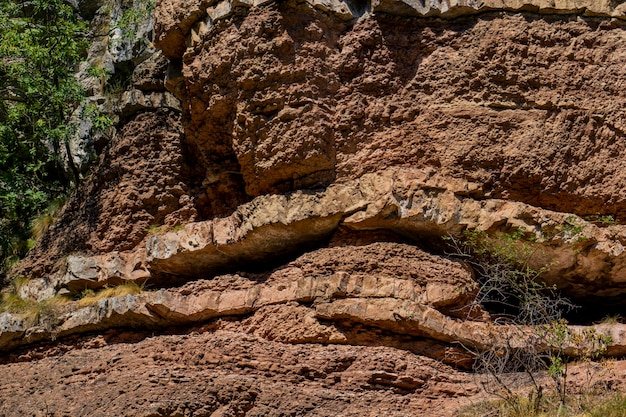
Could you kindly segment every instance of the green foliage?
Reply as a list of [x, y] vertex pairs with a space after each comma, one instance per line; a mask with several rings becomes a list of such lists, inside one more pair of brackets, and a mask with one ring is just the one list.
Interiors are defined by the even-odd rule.
[[180, 224], [175, 226], [152, 224], [146, 229], [146, 233], [150, 235], [163, 234], [167, 232], [177, 232], [182, 230], [186, 227], [185, 226], [184, 224]]
[[589, 417], [622, 417], [626, 416], [626, 395], [622, 393], [616, 393], [608, 398], [602, 398], [593, 405], [588, 408]]
[[178, 224], [180, 225], [173, 226], [171, 229], [172, 232], [176, 232], [184, 230], [185, 226], [184, 224]]
[[83, 113], [83, 117], [89, 118], [92, 124], [92, 129], [96, 132], [102, 132], [106, 131], [109, 127], [113, 126], [114, 122], [112, 118], [108, 116], [101, 113], [98, 107], [94, 104], [90, 104], [85, 107]]
[[86, 73], [89, 77], [92, 77], [101, 80], [105, 83], [111, 76], [111, 75], [104, 67], [100, 66], [89, 66], [91, 67], [87, 68]]
[[50, 200], [63, 193], [69, 184], [61, 169], [60, 156], [73, 129], [66, 123], [75, 108], [84, 96], [83, 90], [73, 75], [74, 67], [81, 60], [87, 44], [82, 35], [86, 26], [76, 18], [68, 4], [61, 0], [33, 0], [28, 2], [16, 0], [0, 1], [0, 275], [11, 261], [23, 256], [28, 248], [30, 220], [44, 209]]
[[46, 209], [39, 213], [31, 222], [30, 232], [32, 237], [28, 242], [32, 244], [43, 235], [54, 222], [58, 216], [65, 202], [65, 196], [60, 196], [49, 203]]
[[459, 243], [463, 252], [476, 257], [483, 263], [504, 263], [509, 265], [512, 269], [525, 267], [530, 259], [536, 251], [532, 244], [534, 241], [534, 236], [527, 236], [522, 229], [516, 229], [511, 232], [499, 233], [493, 236], [489, 236], [486, 232], [477, 230], [465, 230]]
[[81, 292], [78, 297], [78, 299], [82, 299], [95, 296], [95, 291], [91, 289], [86, 289], [82, 291]]
[[134, 40], [137, 36], [137, 32], [139, 25], [151, 15], [155, 7], [155, 0], [138, 0], [132, 7], [126, 9], [113, 27], [113, 29], [120, 29], [122, 33], [122, 39], [127, 40]]
[[584, 226], [576, 216], [568, 216], [563, 223], [557, 227], [558, 232], [562, 234], [565, 237], [571, 239], [576, 242], [583, 242], [587, 240], [587, 237], [583, 236]]
[[601, 225], [606, 226], [615, 225], [617, 222], [615, 218], [611, 215], [605, 215], [595, 214], [593, 215], [587, 216], [584, 218], [588, 221]]
[[[522, 231], [491, 236], [483, 232], [470, 231], [459, 241], [449, 238], [455, 254], [462, 256], [475, 270], [480, 283], [480, 289], [476, 301], [482, 307], [490, 310], [497, 322], [505, 322], [514, 326], [500, 326], [493, 338], [499, 342], [482, 351], [474, 352], [476, 356], [475, 369], [490, 376], [489, 382], [482, 385], [487, 391], [502, 398], [507, 408], [517, 413], [500, 415], [535, 415], [544, 400], [545, 387], [536, 376], [540, 372], [545, 372], [554, 382], [553, 394], [563, 405], [568, 397], [568, 355], [574, 355], [581, 359], [592, 360], [605, 353], [608, 345], [612, 342], [610, 337], [599, 333], [593, 328], [578, 331], [572, 330], [562, 315], [574, 307], [567, 299], [559, 295], [555, 287], [545, 284], [541, 278], [551, 265], [544, 265], [537, 270], [530, 267], [529, 262], [534, 253], [533, 242], [527, 239]], [[511, 390], [503, 378], [503, 374], [523, 371], [534, 388], [526, 400], [520, 403], [520, 396]], [[575, 218], [567, 221], [563, 226], [563, 231], [571, 238], [583, 232]]]
[[153, 224], [146, 229], [147, 234], [152, 235], [160, 234], [164, 233], [167, 229], [167, 226], [163, 225]]
[[544, 324], [561, 318], [562, 313], [574, 307], [569, 301], [559, 296], [554, 286], [546, 284], [541, 278], [551, 265], [544, 265], [537, 269], [530, 266], [531, 259], [537, 251], [531, 238], [527, 238], [524, 232], [518, 229], [508, 233], [501, 233], [491, 236], [481, 231], [466, 231], [460, 240], [449, 239], [454, 253], [461, 254], [470, 264], [476, 272], [480, 283], [480, 287], [476, 302], [490, 310], [501, 320], [506, 319], [519, 324]]

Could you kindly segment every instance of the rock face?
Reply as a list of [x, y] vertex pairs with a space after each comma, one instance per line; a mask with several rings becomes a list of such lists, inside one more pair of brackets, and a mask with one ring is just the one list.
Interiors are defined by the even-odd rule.
[[[155, 338], [145, 334], [110, 334], [86, 340], [73, 341], [63, 347], [71, 352], [40, 359], [41, 354], [32, 353], [29, 362], [0, 365], [4, 371], [14, 374], [13, 384], [0, 384], [0, 412], [13, 416], [15, 409], [34, 415], [44, 410], [52, 415], [92, 416], [119, 415], [134, 417], [191, 415], [196, 416], [282, 416], [286, 415], [343, 416], [381, 415], [398, 417], [438, 409], [441, 415], [453, 415], [452, 403], [463, 404], [478, 391], [466, 375], [441, 363], [400, 350], [386, 347], [320, 346], [274, 342], [232, 330], [212, 331], [208, 328], [199, 328], [184, 336], [173, 335]], [[24, 401], [17, 385], [28, 386], [29, 401]], [[30, 365], [26, 373], [21, 368], [26, 364]], [[218, 326], [229, 327], [229, 322]], [[55, 383], [62, 379], [63, 385]]]
[[151, 226], [176, 225], [195, 219], [192, 189], [195, 183], [190, 177], [194, 171], [188, 165], [189, 156], [183, 136], [180, 101], [164, 86], [167, 61], [152, 43], [154, 21], [152, 0], [120, 1], [103, 0], [79, 1], [69, 2], [80, 16], [89, 22], [90, 48], [76, 75], [89, 95], [72, 116], [77, 128], [66, 148], [65, 163], [75, 176], [89, 175], [68, 200], [63, 213], [50, 232], [40, 240], [18, 273], [24, 276], [45, 276], [59, 266], [59, 259], [65, 259], [69, 253], [103, 253], [113, 250], [133, 248], [142, 240]]
[[[67, 169], [75, 171], [74, 175], [85, 175], [94, 161], [94, 156], [99, 153], [120, 126], [140, 110], [154, 110], [160, 107], [167, 107], [180, 110], [179, 103], [172, 100], [173, 96], [164, 90], [163, 75], [159, 75], [159, 67], [149, 65], [160, 59], [164, 63], [161, 53], [156, 51], [152, 43], [154, 20], [151, 11], [154, 7], [153, 0], [73, 0], [68, 2], [84, 20], [89, 22], [89, 38], [90, 46], [85, 60], [80, 66], [76, 75], [88, 94], [87, 98], [74, 113], [72, 122], [78, 127], [66, 146], [65, 162]], [[129, 96], [128, 91], [138, 89], [146, 93], [145, 99], [137, 92]], [[159, 80], [151, 84], [141, 80], [143, 78]], [[102, 123], [102, 116], [106, 117], [111, 123]]]
[[30, 256], [33, 261], [23, 272], [29, 274], [40, 274], [47, 271], [51, 254], [65, 254], [76, 251], [101, 253], [116, 250], [130, 249], [137, 245], [147, 234], [151, 225], [180, 224], [195, 218], [195, 210], [189, 196], [189, 170], [185, 160], [179, 115], [171, 111], [160, 110], [142, 114], [124, 126], [101, 157], [97, 167], [65, 208], [61, 217]]
[[[523, 203], [495, 199], [483, 200], [469, 197], [477, 192], [477, 185], [461, 181], [443, 182], [437, 175], [419, 170], [393, 169], [373, 174], [366, 174], [358, 180], [333, 185], [320, 192], [296, 192], [285, 195], [261, 196], [241, 206], [229, 217], [191, 223], [178, 230], [147, 236], [144, 243], [129, 251], [118, 251], [92, 256], [71, 255], [67, 257], [65, 270], [61, 269], [53, 280], [49, 277], [34, 279], [25, 288], [35, 285], [39, 292], [44, 280], [57, 289], [65, 287], [74, 292], [87, 288], [95, 289], [126, 280], [143, 282], [148, 279], [157, 286], [171, 285], [222, 272], [266, 269], [280, 263], [281, 257], [294, 256], [344, 230], [358, 231], [379, 229], [391, 231], [412, 241], [430, 245], [447, 235], [456, 235], [466, 229], [495, 234], [512, 230], [523, 233], [529, 241], [525, 243], [532, 252], [527, 261], [533, 268], [545, 270], [543, 279], [582, 299], [589, 296], [619, 299], [626, 291], [624, 276], [626, 253], [624, 246], [626, 231], [623, 225], [600, 227], [573, 215], [540, 209]], [[351, 239], [341, 232], [338, 239]]]
[[[169, 58], [181, 59], [186, 89], [183, 105], [190, 116], [185, 128], [189, 140], [196, 145], [208, 167], [217, 155], [238, 161], [248, 194], [254, 195], [327, 185], [334, 181], [345, 181], [388, 166], [432, 167], [440, 173], [481, 183], [486, 197], [504, 197], [555, 210], [585, 215], [603, 213], [624, 217], [624, 176], [618, 161], [624, 160], [624, 97], [620, 87], [623, 77], [624, 24], [617, 20], [507, 14], [491, 14], [452, 20], [408, 19], [375, 14], [346, 23], [305, 4], [283, 3], [236, 14], [234, 9], [204, 33], [199, 29], [200, 42], [180, 53], [169, 52], [166, 27], [156, 35]], [[169, 12], [158, 8], [159, 17]]]
[[[523, 261], [577, 302], [621, 307], [626, 299], [626, 150], [626, 4], [622, 2], [572, 1], [333, 1], [163, 0], [156, 4], [154, 45], [112, 31], [103, 62], [125, 76], [125, 90], [95, 102], [116, 120], [115, 131], [98, 141], [101, 152], [89, 176], [66, 205], [64, 212], [19, 268], [16, 294], [41, 306], [54, 306], [59, 297], [83, 295], [130, 282], [146, 287], [138, 294], [63, 303], [59, 308], [40, 309], [36, 316], [13, 311], [0, 314], [0, 351], [8, 352], [4, 371], [16, 373], [20, 360], [31, 360], [29, 412], [38, 413], [53, 398], [72, 398], [69, 415], [203, 416], [354, 415], [454, 415], [461, 401], [479, 398], [477, 387], [465, 385], [475, 352], [504, 345], [529, 349], [531, 329], [498, 323], [474, 301], [479, 285], [470, 263], [449, 256], [442, 237], [460, 238], [466, 230], [498, 240], [513, 233], [530, 255]], [[572, 332], [596, 331], [611, 335], [607, 356], [626, 355], [626, 325], [617, 324], [570, 326]], [[58, 372], [71, 380], [48, 396], [38, 394], [53, 376], [34, 375], [58, 362]], [[99, 22], [123, 18], [90, 2], [75, 5]], [[0, 383], [0, 411], [11, 416], [15, 386]], [[105, 385], [115, 385], [115, 401], [98, 401], [91, 395]], [[153, 22], [149, 16], [137, 28], [137, 36], [150, 36]], [[157, 335], [133, 337], [118, 330], [129, 328]], [[581, 355], [580, 347], [567, 345], [568, 356]], [[88, 379], [91, 387], [82, 398], [78, 393]], [[162, 335], [169, 327], [182, 335]], [[94, 84], [94, 97], [103, 92]]]

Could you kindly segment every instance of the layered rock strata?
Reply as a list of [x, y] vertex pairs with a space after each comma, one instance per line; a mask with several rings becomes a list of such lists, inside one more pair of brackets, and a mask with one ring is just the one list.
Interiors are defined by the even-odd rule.
[[[174, 325], [186, 325], [222, 318], [241, 319], [252, 323], [247, 331], [271, 340], [279, 340], [284, 343], [311, 343], [369, 345], [377, 343], [402, 349], [439, 360], [457, 367], [468, 367], [472, 365], [471, 353], [503, 344], [520, 349], [535, 341], [530, 338], [534, 329], [492, 324], [487, 314], [473, 302], [477, 286], [470, 272], [460, 264], [435, 257], [405, 243], [375, 241], [357, 246], [334, 246], [313, 251], [269, 273], [218, 275], [209, 280], [197, 280], [177, 288], [99, 300], [92, 305], [83, 307], [74, 303], [65, 304], [66, 313], [40, 316], [35, 326], [29, 319], [7, 313], [1, 315], [3, 330], [0, 336], [0, 350], [9, 350], [23, 344], [90, 331], [101, 331], [120, 327], [159, 328]], [[594, 328], [612, 337], [606, 354], [614, 356], [626, 354], [626, 324]], [[566, 346], [568, 354], [577, 356], [579, 346]], [[572, 330], [582, 334], [587, 328], [579, 327]], [[548, 347], [534, 346], [538, 350]]]
[[[448, 256], [442, 237], [459, 238], [464, 231], [478, 231], [493, 239], [511, 232], [529, 252], [528, 265], [545, 272], [543, 278], [579, 301], [621, 305], [626, 295], [626, 194], [625, 153], [626, 7], [623, 2], [567, 1], [436, 2], [390, 1], [163, 1], [156, 6], [155, 43], [164, 53], [132, 64], [132, 89], [107, 105], [119, 116], [118, 133], [106, 144], [90, 180], [83, 184], [55, 225], [22, 266], [19, 296], [42, 303], [131, 281], [147, 287], [139, 294], [103, 299], [88, 306], [74, 300], [36, 317], [15, 313], [0, 314], [0, 349], [7, 351], [59, 337], [62, 342], [77, 334], [124, 328], [155, 330], [209, 323], [202, 335], [181, 343], [188, 347], [197, 342], [223, 353], [237, 342], [257, 355], [250, 358], [214, 359], [215, 384], [206, 390], [213, 403], [195, 403], [177, 391], [173, 403], [146, 404], [145, 415], [272, 415], [273, 406], [306, 415], [377, 413], [383, 406], [388, 415], [406, 415], [440, 405], [439, 400], [423, 403], [419, 395], [461, 396], [458, 368], [471, 368], [473, 352], [507, 343], [517, 349], [530, 348], [532, 329], [497, 324], [473, 302], [478, 286], [470, 266]], [[258, 363], [268, 351], [285, 353], [281, 358], [331, 356], [330, 364], [346, 362], [344, 344], [369, 364], [354, 369], [305, 364], [289, 384], [312, 380], [310, 389], [297, 389], [295, 402], [271, 400], [269, 392], [249, 379], [236, 392], [213, 387], [237, 375], [231, 361], [261, 376], [281, 395], [294, 391], [274, 382], [288, 374], [276, 363]], [[612, 337], [606, 353], [617, 358], [626, 354], [626, 331], [623, 324], [594, 326], [594, 330]], [[114, 403], [74, 411], [112, 413], [122, 405]], [[154, 348], [160, 342], [139, 341], [136, 352]], [[568, 355], [579, 355], [578, 346], [565, 346]], [[422, 374], [417, 363], [438, 370]], [[590, 331], [590, 326], [571, 327], [574, 332]], [[442, 408], [441, 415], [453, 415], [454, 410]]]
[[[485, 197], [511, 199], [550, 209], [582, 215], [609, 214], [624, 217], [624, 177], [618, 161], [624, 160], [623, 67], [624, 22], [608, 18], [583, 18], [584, 5], [570, 16], [494, 13], [448, 20], [407, 18], [374, 12], [346, 21], [304, 3], [284, 2], [249, 8], [232, 6], [229, 13], [211, 17], [211, 3], [186, 5], [185, 12], [168, 9], [179, 3], [166, 3], [157, 10], [157, 43], [170, 59], [187, 117], [185, 124], [188, 140], [196, 147], [207, 170], [207, 182], [238, 165], [248, 194], [255, 195], [319, 186], [353, 179], [388, 166], [430, 167], [442, 173], [481, 184]], [[172, 39], [180, 34], [197, 39], [185, 48]], [[215, 162], [219, 159], [230, 161], [226, 169]], [[203, 18], [215, 23], [212, 28], [201, 22]], [[620, 5], [612, 12], [623, 17]]]
[[[603, 229], [570, 215], [538, 209], [519, 203], [498, 200], [480, 201], [466, 196], [474, 190], [471, 184], [451, 183], [441, 189], [441, 179], [418, 171], [394, 170], [365, 176], [360, 181], [333, 186], [321, 192], [260, 197], [241, 207], [231, 217], [186, 225], [184, 229], [148, 237], [145, 244], [133, 251], [92, 257], [70, 256], [67, 271], [57, 283], [75, 292], [86, 287], [96, 288], [132, 280], [159, 285], [191, 282], [179, 288], [99, 301], [95, 306], [71, 310], [51, 325], [42, 320], [37, 328], [6, 313], [2, 344], [6, 349], [50, 337], [125, 326], [156, 327], [194, 323], [222, 317], [262, 314], [263, 320], [268, 320], [267, 308], [282, 305], [286, 311], [299, 310], [307, 320], [307, 337], [297, 336], [301, 320], [285, 322], [285, 332], [299, 341], [330, 343], [358, 343], [336, 325], [352, 323], [430, 342], [411, 342], [416, 352], [460, 366], [467, 363], [467, 351], [453, 347], [457, 342], [469, 349], [483, 350], [502, 342], [502, 335], [517, 330], [480, 321], [489, 319], [472, 301], [478, 287], [467, 267], [438, 256], [430, 255], [412, 245], [420, 237], [423, 244], [439, 236], [468, 228], [494, 233], [504, 229], [535, 233], [532, 243], [539, 265], [552, 258], [547, 277], [563, 285], [569, 272], [569, 292], [586, 291], [598, 282], [591, 278], [594, 271], [604, 271], [603, 280], [614, 280], [603, 290], [605, 296], [619, 294], [623, 250], [618, 236], [624, 232], [622, 225]], [[262, 269], [279, 254], [289, 254], [336, 233], [326, 249], [317, 249], [268, 273], [245, 273], [218, 275], [225, 270]], [[617, 325], [608, 353], [619, 356], [624, 350], [623, 331]], [[46, 294], [41, 279], [22, 285], [23, 294]], [[520, 349], [526, 344], [524, 329], [514, 336]], [[395, 233], [368, 232], [375, 229], [387, 229]], [[402, 243], [401, 235], [413, 238]], [[50, 296], [56, 291], [49, 283]], [[566, 225], [576, 225], [576, 233]], [[195, 281], [203, 276], [211, 280]]]
[[[296, 192], [284, 195], [261, 196], [241, 206], [229, 217], [187, 224], [182, 229], [149, 236], [135, 250], [92, 256], [69, 255], [65, 270], [61, 269], [55, 276], [34, 280], [31, 284], [41, 291], [42, 286], [49, 286], [48, 297], [63, 287], [75, 291], [86, 288], [97, 288], [130, 280], [142, 282], [148, 280], [156, 285], [171, 285], [225, 271], [258, 270], [278, 262], [285, 256], [295, 255], [327, 239], [339, 228], [354, 230], [390, 230], [415, 242], [430, 245], [440, 240], [442, 236], [459, 236], [463, 230], [483, 231], [494, 236], [506, 232], [517, 232], [525, 235], [519, 241], [533, 249], [529, 264], [538, 269], [547, 267], [544, 279], [559, 286], [572, 296], [583, 297], [590, 292], [599, 297], [618, 298], [624, 294], [626, 227], [619, 225], [601, 227], [574, 215], [543, 210], [523, 203], [493, 199], [484, 200], [470, 197], [479, 193], [478, 185], [457, 180], [449, 181], [432, 172], [406, 169], [391, 170], [368, 174], [357, 180], [331, 186], [320, 192]], [[29, 293], [26, 285], [23, 294]]]
[[29, 255], [29, 261], [23, 265], [22, 274], [28, 276], [45, 275], [53, 269], [61, 254], [75, 253], [104, 252], [134, 248], [145, 237], [150, 226], [155, 223], [180, 224], [195, 218], [195, 209], [189, 195], [189, 170], [184, 155], [184, 144], [181, 139], [180, 115], [170, 110], [163, 109], [138, 115], [124, 126], [102, 154], [98, 165], [65, 207], [60, 217]]
[[[408, 413], [428, 413], [435, 408], [441, 416], [454, 415], [456, 405], [468, 402], [478, 391], [469, 376], [439, 362], [402, 350], [381, 346], [330, 346], [273, 342], [261, 337], [246, 334], [226, 322], [194, 329], [188, 334], [153, 337], [149, 334], [124, 332], [93, 337], [85, 340], [69, 340], [57, 350], [53, 348], [22, 355], [19, 362], [0, 365], [7, 374], [13, 375], [11, 384], [0, 383], [0, 412], [9, 416], [16, 415], [15, 410], [35, 415], [43, 409], [52, 415], [122, 415], [130, 417], [200, 416], [242, 416], [275, 417], [287, 415], [338, 416], [384, 415], [391, 417], [404, 417]], [[28, 401], [24, 401], [23, 393], [28, 391]]]

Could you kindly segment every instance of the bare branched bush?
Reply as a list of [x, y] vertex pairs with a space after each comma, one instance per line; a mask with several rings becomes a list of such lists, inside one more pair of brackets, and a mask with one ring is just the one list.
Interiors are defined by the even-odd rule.
[[535, 246], [520, 231], [491, 237], [483, 232], [469, 231], [460, 240], [449, 236], [447, 240], [453, 257], [460, 258], [472, 267], [480, 284], [475, 303], [491, 313], [494, 323], [492, 340], [498, 340], [490, 348], [473, 351], [475, 358], [475, 370], [487, 376], [489, 380], [481, 385], [487, 392], [500, 397], [511, 405], [520, 404], [518, 394], [502, 376], [518, 372], [518, 382], [525, 385], [530, 384], [533, 388], [524, 402], [525, 407], [532, 406], [536, 411], [544, 399], [545, 387], [537, 377], [539, 372], [546, 372], [553, 382], [554, 391], [563, 405], [567, 396], [568, 352], [576, 351], [580, 357], [593, 357], [602, 352], [610, 341], [607, 337], [590, 330], [581, 333], [571, 330], [563, 316], [576, 307], [569, 300], [561, 295], [554, 286], [547, 285], [541, 277], [551, 265], [545, 265], [537, 269], [531, 268], [530, 261], [536, 251]]

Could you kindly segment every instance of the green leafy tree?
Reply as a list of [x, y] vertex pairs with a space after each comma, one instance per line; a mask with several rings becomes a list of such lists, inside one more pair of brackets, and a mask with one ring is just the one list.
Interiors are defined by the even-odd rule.
[[[73, 75], [76, 65], [82, 58], [86, 50], [85, 24], [79, 20], [69, 5], [61, 0], [1, 0], [0, 5], [0, 274], [4, 273], [8, 262], [23, 255], [28, 248], [29, 227], [31, 220], [47, 206], [48, 202], [66, 191], [71, 183], [62, 170], [61, 156], [63, 151], [69, 151], [68, 142], [72, 129], [67, 123], [71, 114], [84, 97], [84, 91]], [[74, 171], [74, 182], [78, 179]]]

